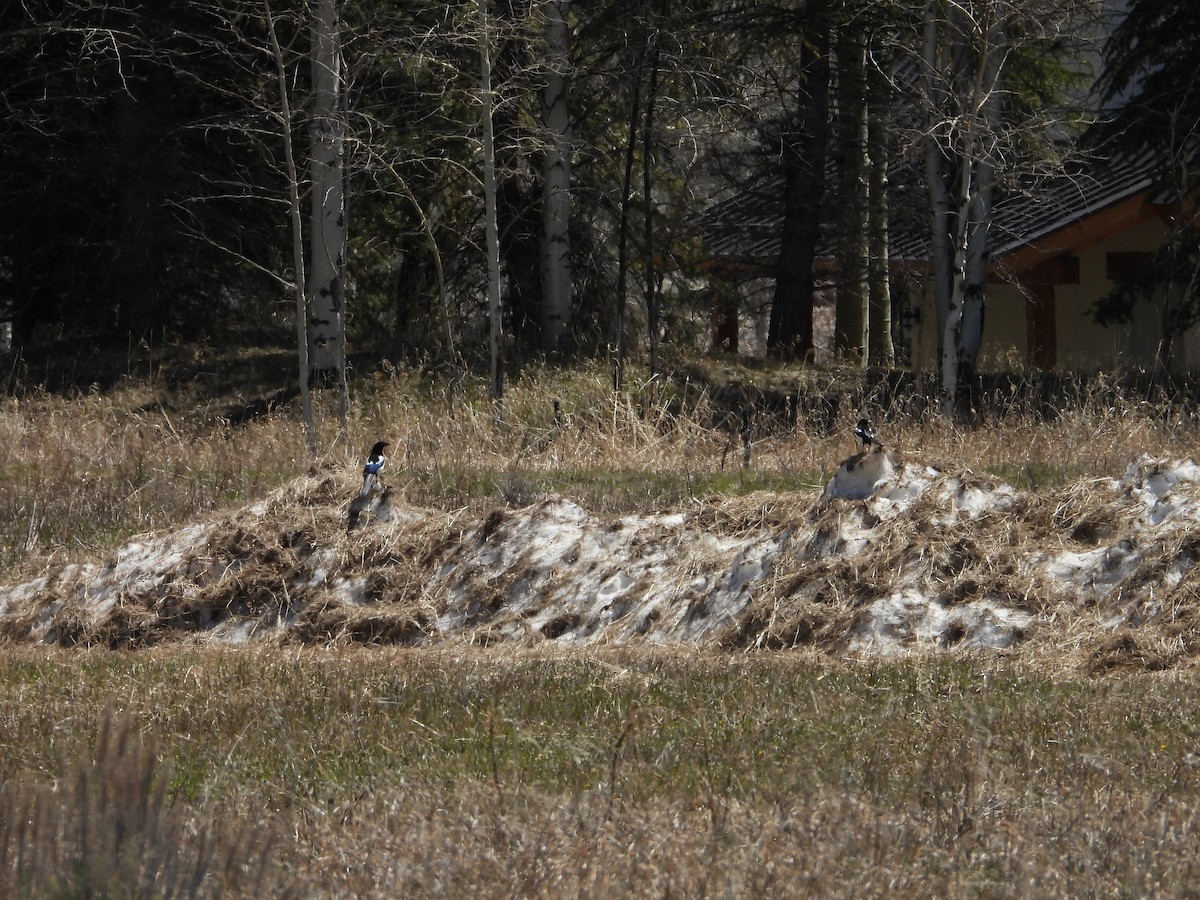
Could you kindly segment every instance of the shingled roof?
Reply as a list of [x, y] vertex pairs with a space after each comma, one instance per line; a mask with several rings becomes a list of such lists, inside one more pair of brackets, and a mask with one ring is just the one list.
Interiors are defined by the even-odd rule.
[[[1154, 188], [1158, 177], [1157, 155], [1148, 148], [1139, 153], [1074, 165], [1068, 172], [1028, 181], [1019, 189], [997, 190], [991, 232], [990, 257], [998, 261], [1020, 249], [1049, 239], [1057, 232], [1113, 206]], [[778, 171], [761, 175], [740, 193], [705, 210], [700, 219], [712, 260], [753, 275], [772, 275], [779, 254], [783, 215], [783, 173]], [[891, 172], [889, 253], [893, 261], [922, 262], [929, 260], [929, 211], [926, 191], [919, 167], [911, 164]], [[821, 224], [818, 258], [833, 258], [837, 225], [831, 213]]]

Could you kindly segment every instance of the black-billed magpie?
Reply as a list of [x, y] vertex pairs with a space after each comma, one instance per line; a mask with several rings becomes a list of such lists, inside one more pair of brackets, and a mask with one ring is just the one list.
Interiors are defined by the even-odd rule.
[[876, 433], [872, 425], [868, 419], [862, 418], [858, 422], [854, 432], [856, 439], [862, 444], [864, 452], [873, 444], [880, 447], [883, 446]]
[[369, 455], [363, 468], [363, 486], [359, 496], [364, 496], [368, 494], [376, 477], [387, 461], [383, 451], [390, 444], [384, 440], [375, 443]]

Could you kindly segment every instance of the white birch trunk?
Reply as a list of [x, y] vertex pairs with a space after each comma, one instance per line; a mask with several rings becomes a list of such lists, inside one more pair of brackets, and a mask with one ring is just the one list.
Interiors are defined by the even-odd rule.
[[569, 0], [545, 0], [547, 66], [548, 76], [541, 93], [542, 118], [548, 144], [543, 161], [543, 204], [541, 325], [543, 349], [552, 354], [570, 351], [572, 342], [572, 275], [570, 255], [570, 201], [571, 167], [570, 128], [568, 101], [569, 79], [569, 31], [567, 23]]
[[644, 225], [644, 246], [645, 278], [644, 293], [648, 331], [650, 372], [652, 376], [658, 373], [660, 334], [660, 302], [654, 252], [654, 197], [653, 193], [654, 139], [654, 116], [657, 99], [661, 35], [657, 25], [651, 35], [647, 54], [648, 64], [648, 85], [642, 142]]
[[341, 374], [344, 369], [344, 311], [346, 228], [343, 163], [344, 125], [341, 108], [342, 80], [339, 19], [341, 0], [318, 0], [314, 7], [312, 25], [312, 75], [314, 90], [314, 110], [311, 131], [312, 192], [311, 201], [309, 308], [309, 337], [311, 366], [317, 371]]
[[307, 307], [304, 288], [305, 280], [305, 265], [298, 176], [291, 133], [292, 117], [284, 59], [277, 35], [274, 17], [269, 0], [264, 0], [264, 9], [271, 48], [276, 65], [280, 98], [280, 122], [283, 138], [289, 193], [289, 210], [292, 236], [294, 276], [292, 284], [295, 293], [299, 380], [303, 421], [305, 426], [307, 444], [310, 452], [316, 451], [316, 435], [309, 388], [310, 362], [307, 335]]
[[973, 163], [969, 153], [959, 160], [959, 180], [956, 195], [956, 225], [949, 300], [941, 344], [941, 368], [942, 414], [946, 417], [953, 416], [957, 404], [959, 381], [959, 366], [964, 304], [964, 279], [968, 247], [971, 239], [970, 218]]
[[939, 47], [941, 3], [936, 0], [927, 0], [925, 12], [923, 52], [925, 100], [930, 120], [925, 137], [926, 176], [931, 208], [931, 263], [937, 335], [939, 343], [939, 364], [941, 359], [941, 347], [949, 314], [953, 251], [950, 228], [950, 198], [946, 183], [947, 149], [944, 145], [947, 130], [941, 117], [946, 101]]
[[[926, 93], [930, 111], [926, 162], [932, 209], [932, 249], [939, 332], [939, 369], [943, 416], [951, 417], [959, 411], [964, 378], [973, 378], [982, 338], [984, 291], [994, 169], [994, 146], [998, 139], [1001, 104], [999, 91], [1005, 36], [999, 11], [986, 3], [977, 9], [930, 0], [926, 4], [924, 54]], [[955, 177], [947, 175], [952, 165]]]
[[[879, 366], [892, 366], [895, 356], [892, 333], [888, 219], [889, 215], [888, 182], [887, 172], [890, 156], [888, 145], [887, 130], [890, 122], [877, 108], [870, 119], [869, 127], [870, 137], [869, 219], [870, 249], [869, 299], [870, 307], [868, 327], [869, 347], [869, 363]], [[880, 96], [886, 85], [881, 75], [875, 75], [873, 97]]]
[[838, 54], [839, 184], [841, 205], [839, 247], [839, 277], [836, 293], [835, 326], [835, 349], [840, 359], [860, 365], [866, 363], [868, 338], [870, 228], [869, 203], [869, 130], [865, 80], [867, 59], [865, 38], [858, 33], [845, 31], [837, 43]]
[[969, 376], [974, 373], [982, 343], [986, 276], [986, 271], [992, 166], [982, 162], [977, 169], [975, 195], [971, 204], [971, 235], [968, 243], [962, 289], [962, 320], [959, 337], [958, 357], [960, 374], [965, 373]]
[[480, 20], [480, 59], [482, 147], [484, 186], [486, 249], [488, 280], [487, 290], [489, 323], [490, 377], [489, 395], [498, 406], [503, 393], [502, 344], [503, 326], [500, 285], [499, 240], [497, 213], [497, 191], [492, 88], [492, 70], [488, 24], [488, 0], [478, 0]]
[[[982, 147], [977, 162], [974, 190], [970, 205], [970, 236], [966, 256], [963, 318], [960, 336], [959, 369], [973, 376], [982, 342], [987, 259], [995, 172], [993, 156]], [[997, 133], [1000, 126], [1001, 105], [1001, 51], [998, 46], [1001, 36], [998, 32], [989, 40], [987, 54], [982, 66], [982, 90], [986, 92], [981, 107], [985, 136]]]

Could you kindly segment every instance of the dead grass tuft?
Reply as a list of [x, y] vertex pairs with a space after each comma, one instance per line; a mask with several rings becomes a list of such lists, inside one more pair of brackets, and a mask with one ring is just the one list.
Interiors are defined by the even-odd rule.
[[1097, 639], [1087, 653], [1086, 670], [1091, 674], [1104, 674], [1122, 670], [1143, 671], [1160, 671], [1171, 666], [1172, 660], [1154, 648], [1147, 645], [1145, 639], [1130, 631], [1124, 629], [1113, 634]]
[[94, 750], [64, 770], [62, 779], [53, 787], [7, 781], [0, 790], [0, 890], [5, 896], [236, 897], [253, 897], [265, 888], [281, 886], [267, 874], [271, 846], [265, 829], [216, 827], [168, 797], [169, 771], [160, 772], [156, 752], [138, 738], [133, 720], [106, 716], [102, 719]]
[[[13, 896], [23, 876], [30, 891], [123, 896], [275, 896], [550, 896], [674, 894], [744, 896], [985, 895], [1108, 896], [1187, 895], [1200, 871], [1200, 783], [1195, 756], [1197, 680], [1188, 672], [1146, 672], [1152, 649], [1136, 641], [1112, 644], [1103, 678], [1078, 670], [1044, 671], [1032, 656], [915, 656], [902, 661], [851, 661], [803, 651], [764, 654], [617, 648], [566, 654], [550, 649], [244, 649], [236, 652], [181, 648], [133, 654], [9, 651], [0, 662], [0, 719], [6, 727], [0, 824], [0, 889]], [[101, 703], [116, 696], [123, 709], [106, 727]], [[138, 734], [160, 734], [157, 753], [139, 749]]]

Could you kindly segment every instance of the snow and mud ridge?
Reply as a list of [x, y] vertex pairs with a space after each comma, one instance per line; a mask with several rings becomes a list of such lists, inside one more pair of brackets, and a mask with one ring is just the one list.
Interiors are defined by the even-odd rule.
[[347, 510], [354, 482], [341, 474], [304, 477], [241, 510], [128, 542], [105, 562], [67, 564], [24, 583], [0, 587], [0, 639], [131, 648], [170, 641], [380, 642], [419, 645], [439, 643], [700, 644], [733, 648], [812, 646], [843, 654], [897, 653], [913, 648], [1008, 648], [1066, 628], [1169, 666], [1199, 653], [1200, 467], [1194, 461], [1139, 459], [1119, 478], [1094, 480], [1043, 493], [1028, 493], [968, 471], [946, 472], [878, 449], [846, 460], [821, 495], [766, 493], [696, 502], [679, 510], [602, 517], [561, 496], [481, 515], [410, 507], [391, 494], [348, 531]]

